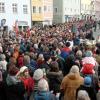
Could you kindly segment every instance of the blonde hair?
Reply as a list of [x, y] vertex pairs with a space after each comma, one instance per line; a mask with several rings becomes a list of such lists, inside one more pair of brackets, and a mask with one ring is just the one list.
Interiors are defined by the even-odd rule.
[[80, 90], [78, 93], [77, 100], [90, 100], [90, 98], [88, 94], [85, 90]]

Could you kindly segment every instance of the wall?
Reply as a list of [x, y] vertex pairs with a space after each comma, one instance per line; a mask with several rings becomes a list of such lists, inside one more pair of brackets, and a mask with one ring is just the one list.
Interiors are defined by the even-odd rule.
[[[43, 5], [43, 16], [44, 18], [43, 19], [44, 23], [42, 24], [47, 24], [51, 25], [52, 24], [53, 16], [53, 0], [44, 0]], [[46, 10], [44, 10], [44, 7], [46, 7]]]
[[[20, 21], [24, 21], [28, 23], [28, 26], [32, 27], [31, 26], [31, 17], [30, 4], [30, 0], [9, 0], [9, 3], [8, 0], [0, 0], [0, 2], [4, 2], [5, 4], [5, 13], [0, 13], [0, 21], [2, 19], [6, 19], [6, 25], [10, 28], [8, 29], [12, 29], [14, 24], [16, 20]], [[18, 13], [14, 14], [12, 11], [12, 3], [17, 3], [18, 5]], [[23, 5], [28, 5], [28, 14], [23, 14]]]
[[91, 0], [81, 0], [81, 13], [84, 14], [91, 14]]
[[[43, 21], [43, 4], [43, 0], [32, 0], [32, 21]], [[36, 13], [33, 13], [33, 6], [36, 6]], [[41, 7], [42, 9], [41, 8], [42, 12], [40, 13], [39, 14], [38, 8]]]
[[[63, 19], [63, 0], [53, 0], [53, 23], [62, 23]], [[57, 8], [57, 12], [55, 12], [55, 8]]]

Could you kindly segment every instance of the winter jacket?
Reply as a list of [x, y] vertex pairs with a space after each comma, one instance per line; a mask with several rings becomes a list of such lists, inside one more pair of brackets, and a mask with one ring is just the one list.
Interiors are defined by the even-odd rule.
[[5, 87], [6, 91], [7, 100], [24, 100], [24, 95], [25, 91], [24, 84], [19, 80], [17, 80], [15, 76], [12, 76], [8, 75], [6, 79], [6, 83]]
[[25, 89], [28, 95], [30, 95], [34, 88], [34, 81], [31, 77], [29, 78], [22, 78], [21, 80], [23, 81]]
[[49, 92], [45, 91], [40, 91], [42, 92], [37, 92], [35, 95], [34, 100], [57, 100], [55, 96]]
[[81, 86], [79, 85], [83, 84], [84, 80], [79, 74], [80, 73], [74, 73], [76, 74], [70, 73], [66, 76], [65, 76], [61, 84], [61, 89], [64, 93], [64, 100], [76, 100], [76, 90]]
[[92, 86], [88, 86], [82, 85], [77, 89], [77, 93], [75, 94], [77, 94], [79, 90], [86, 90], [89, 95], [90, 99], [93, 100], [97, 100], [96, 95], [96, 93], [93, 87]]
[[81, 71], [83, 74], [94, 74], [95, 73], [94, 68], [95, 67], [91, 64], [84, 64]]
[[60, 85], [62, 81], [63, 77], [62, 71], [58, 71], [60, 72], [49, 72], [47, 73], [47, 77], [49, 81], [49, 85], [51, 92], [53, 89], [54, 93], [59, 93], [60, 91]]

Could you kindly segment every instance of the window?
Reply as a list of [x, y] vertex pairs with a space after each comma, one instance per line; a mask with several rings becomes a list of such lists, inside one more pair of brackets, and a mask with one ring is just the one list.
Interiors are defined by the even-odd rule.
[[44, 11], [47, 11], [47, 7], [45, 5], [44, 7]]
[[42, 11], [41, 7], [39, 7], [39, 13], [43, 12]]
[[12, 3], [12, 7], [13, 13], [17, 13], [18, 12], [17, 5], [15, 2], [13, 5]]
[[23, 13], [26, 14], [28, 13], [28, 6], [27, 5], [23, 5]]
[[54, 12], [57, 13], [58, 11], [58, 9], [56, 8], [54, 8]]
[[0, 2], [0, 13], [4, 13], [5, 11], [5, 3]]
[[33, 6], [33, 13], [36, 13], [36, 6]]

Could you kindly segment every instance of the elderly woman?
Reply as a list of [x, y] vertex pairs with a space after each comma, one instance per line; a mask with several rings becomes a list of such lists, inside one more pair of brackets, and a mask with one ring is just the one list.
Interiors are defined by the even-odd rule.
[[79, 85], [83, 84], [84, 80], [81, 76], [80, 77], [79, 70], [78, 66], [74, 65], [74, 67], [73, 65], [68, 75], [65, 76], [61, 84], [61, 90], [64, 94], [64, 100], [76, 100], [76, 90], [81, 86]]

